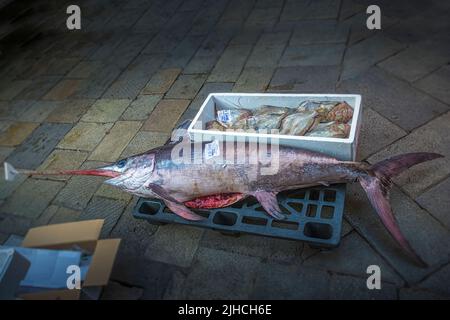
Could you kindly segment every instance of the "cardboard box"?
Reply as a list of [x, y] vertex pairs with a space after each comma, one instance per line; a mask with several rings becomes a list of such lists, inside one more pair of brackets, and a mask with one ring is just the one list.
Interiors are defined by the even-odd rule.
[[22, 243], [22, 247], [31, 248], [73, 250], [82, 250], [92, 255], [92, 259], [84, 281], [81, 283], [81, 290], [74, 289], [52, 290], [22, 294], [20, 297], [27, 300], [68, 300], [79, 299], [83, 296], [89, 299], [96, 299], [100, 292], [100, 288], [108, 284], [121, 239], [111, 239], [99, 240], [100, 233], [105, 220], [98, 220], [92, 220], [44, 226], [30, 229], [26, 235]]
[[0, 250], [0, 300], [10, 300], [15, 299], [17, 290], [19, 287], [21, 282], [24, 278], [27, 273], [30, 264], [28, 260], [15, 250], [11, 248], [4, 248]]
[[[361, 124], [361, 96], [353, 94], [290, 94], [264, 93], [211, 93], [204, 102], [188, 129], [188, 133], [193, 141], [209, 141], [215, 139], [222, 141], [238, 141], [243, 142], [252, 139], [264, 138], [265, 139], [277, 139], [279, 145], [302, 148], [327, 154], [345, 161], [355, 161], [357, 149], [359, 132]], [[210, 130], [205, 130], [205, 124], [210, 121], [215, 119], [215, 106], [216, 104], [222, 107], [232, 107], [241, 106], [248, 109], [253, 109], [263, 105], [269, 105], [283, 107], [297, 108], [302, 102], [307, 100], [318, 101], [346, 101], [354, 110], [352, 119], [349, 123], [351, 127], [349, 138], [334, 138], [268, 134], [245, 132], [226, 132]]]

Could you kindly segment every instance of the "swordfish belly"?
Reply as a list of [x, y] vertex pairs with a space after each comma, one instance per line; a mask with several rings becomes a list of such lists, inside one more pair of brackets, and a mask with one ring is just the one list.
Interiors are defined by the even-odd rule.
[[[171, 148], [161, 148], [155, 159], [156, 164], [154, 174], [151, 182], [161, 186], [176, 199], [181, 202], [210, 195], [230, 193], [238, 193], [249, 195], [259, 191], [266, 191], [277, 192], [311, 185], [324, 184], [355, 180], [358, 173], [353, 163], [341, 162], [331, 157], [298, 149], [280, 146], [277, 155], [273, 154], [272, 162], [262, 164], [259, 160], [256, 152], [250, 152], [248, 146], [245, 150], [245, 158], [239, 162], [235, 159], [231, 161], [226, 161], [227, 157], [226, 144], [221, 151], [223, 156], [213, 157], [207, 160], [204, 159], [204, 149], [192, 147], [191, 163], [185, 164], [178, 164], [172, 161]], [[263, 171], [269, 166], [273, 168], [268, 173]], [[230, 150], [234, 155], [235, 149]]]

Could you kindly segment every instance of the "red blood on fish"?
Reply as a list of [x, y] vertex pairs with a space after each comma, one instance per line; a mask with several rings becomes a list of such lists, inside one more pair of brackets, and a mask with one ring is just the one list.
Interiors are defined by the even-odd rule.
[[205, 196], [193, 199], [184, 203], [187, 207], [197, 209], [207, 209], [220, 208], [228, 206], [237, 202], [245, 197], [245, 195], [241, 193], [227, 193], [223, 194], [220, 194]]

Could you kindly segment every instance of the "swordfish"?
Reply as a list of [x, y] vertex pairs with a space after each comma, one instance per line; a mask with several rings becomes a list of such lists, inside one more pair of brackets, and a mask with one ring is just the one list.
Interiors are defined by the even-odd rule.
[[[254, 196], [269, 215], [276, 219], [285, 218], [277, 202], [277, 194], [281, 191], [319, 185], [359, 182], [384, 225], [403, 250], [417, 263], [422, 266], [427, 265], [414, 250], [401, 231], [389, 203], [389, 191], [392, 185], [392, 178], [414, 165], [441, 157], [442, 155], [424, 152], [401, 154], [372, 165], [361, 162], [342, 161], [324, 154], [303, 149], [283, 146], [277, 147], [277, 170], [270, 174], [261, 174], [266, 165], [259, 161], [214, 161], [214, 155], [205, 151], [210, 143], [189, 143], [189, 149], [179, 152], [181, 142], [168, 144], [97, 169], [83, 170], [53, 171], [42, 172], [16, 169], [5, 162], [5, 175], [8, 180], [18, 174], [35, 175], [90, 175], [107, 177], [106, 183], [140, 197], [161, 199], [171, 211], [188, 220], [200, 220], [205, 219], [191, 210], [198, 208], [216, 208], [228, 206], [248, 196]], [[231, 149], [224, 143], [220, 159], [237, 159], [238, 149], [235, 144]], [[190, 153], [189, 161], [174, 161], [174, 154]], [[254, 154], [247, 145], [240, 149], [249, 160]]]

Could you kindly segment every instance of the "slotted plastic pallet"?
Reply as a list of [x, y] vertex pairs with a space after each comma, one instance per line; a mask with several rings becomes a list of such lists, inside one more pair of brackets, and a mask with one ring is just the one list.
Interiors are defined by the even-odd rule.
[[346, 188], [345, 184], [338, 184], [327, 187], [315, 187], [283, 192], [278, 195], [278, 202], [287, 219], [280, 221], [270, 217], [253, 197], [242, 200], [231, 206], [225, 208], [205, 210], [193, 210], [208, 219], [201, 221], [188, 221], [171, 212], [160, 199], [139, 199], [133, 213], [135, 218], [144, 219], [153, 224], [160, 224], [175, 223], [212, 229], [228, 234], [235, 234], [246, 233], [295, 240], [304, 241], [315, 247], [332, 248], [337, 246], [340, 241]]

